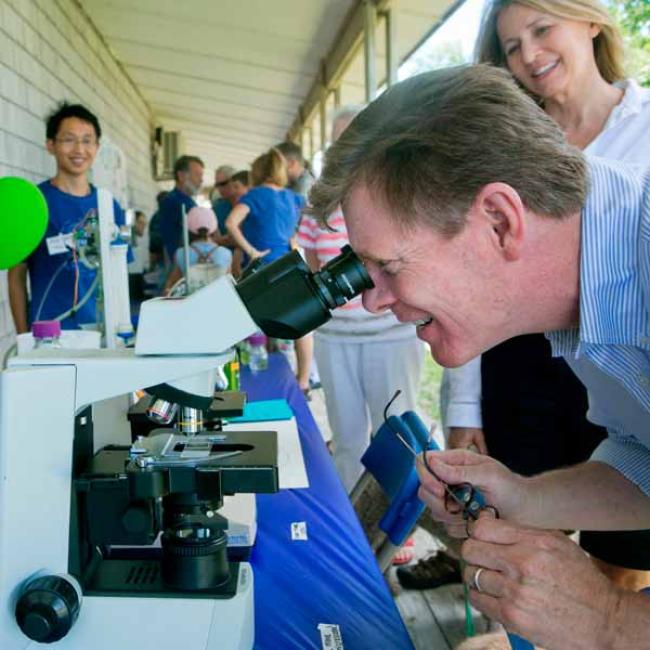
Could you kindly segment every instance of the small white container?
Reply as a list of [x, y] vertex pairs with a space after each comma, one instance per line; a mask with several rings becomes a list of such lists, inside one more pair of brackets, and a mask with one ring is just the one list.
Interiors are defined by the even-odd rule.
[[[89, 330], [62, 330], [59, 341], [62, 349], [100, 349], [101, 332]], [[17, 335], [17, 355], [26, 353], [34, 349], [34, 338], [31, 333], [25, 333]]]

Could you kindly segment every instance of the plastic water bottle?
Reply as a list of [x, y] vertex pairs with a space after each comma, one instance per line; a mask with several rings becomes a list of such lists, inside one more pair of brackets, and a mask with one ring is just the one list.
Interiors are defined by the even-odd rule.
[[249, 349], [250, 347], [248, 341], [245, 339], [236, 346], [239, 360], [241, 366], [249, 366]]
[[297, 363], [294, 345], [294, 341], [290, 340], [282, 339], [274, 339], [274, 341], [278, 351], [284, 356], [288, 363], [294, 373], [297, 372]]
[[57, 349], [63, 347], [60, 341], [61, 329], [61, 325], [59, 321], [35, 321], [32, 326], [32, 335], [34, 339], [34, 349]]
[[268, 368], [268, 353], [266, 347], [267, 337], [263, 334], [255, 334], [248, 338], [249, 348], [249, 365], [252, 373], [260, 372]]

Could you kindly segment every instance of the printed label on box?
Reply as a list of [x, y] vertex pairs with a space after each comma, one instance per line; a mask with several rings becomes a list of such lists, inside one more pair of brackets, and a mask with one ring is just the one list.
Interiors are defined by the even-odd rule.
[[308, 539], [306, 522], [291, 522], [291, 539], [294, 541], [304, 541]]
[[344, 650], [344, 647], [339, 625], [333, 624], [326, 624], [322, 623], [317, 626], [321, 636], [321, 644], [323, 650]]

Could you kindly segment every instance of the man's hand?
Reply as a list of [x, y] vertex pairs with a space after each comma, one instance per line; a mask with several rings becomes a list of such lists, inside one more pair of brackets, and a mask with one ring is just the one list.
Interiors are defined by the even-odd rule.
[[[595, 568], [583, 551], [563, 534], [526, 528], [510, 522], [495, 519], [484, 512], [477, 522], [470, 524], [471, 537], [462, 545], [462, 556], [465, 561], [464, 580], [470, 587], [470, 599], [473, 605], [488, 616], [501, 622], [509, 630], [548, 650], [560, 649], [639, 648], [643, 646], [634, 625], [627, 626], [624, 602], [627, 595], [617, 590], [609, 580]], [[646, 614], [650, 616], [650, 598], [648, 598]], [[480, 568], [479, 578], [474, 578]], [[623, 626], [630, 628], [621, 632]]]
[[433, 519], [444, 522], [450, 535], [460, 538], [467, 537], [465, 522], [460, 514], [450, 514], [445, 507], [445, 490], [442, 482], [451, 485], [469, 483], [481, 491], [488, 504], [497, 508], [501, 517], [511, 520], [523, 519], [527, 509], [527, 497], [526, 482], [524, 478], [512, 472], [498, 461], [492, 458], [465, 450], [458, 449], [444, 452], [428, 452], [426, 459], [439, 481], [420, 463], [416, 465], [421, 484], [418, 497], [430, 508]]
[[448, 449], [470, 449], [473, 445], [479, 453], [486, 455], [489, 453], [487, 447], [484, 434], [482, 428], [462, 427], [449, 427]]

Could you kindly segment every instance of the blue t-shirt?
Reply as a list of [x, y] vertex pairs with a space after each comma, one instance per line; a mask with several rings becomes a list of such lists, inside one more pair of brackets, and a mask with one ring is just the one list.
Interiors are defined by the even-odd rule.
[[[189, 255], [189, 260], [190, 266], [196, 265], [199, 260], [199, 254], [209, 257], [214, 265], [226, 268], [230, 266], [232, 259], [232, 252], [226, 247], [217, 245], [211, 242], [196, 241], [190, 244]], [[176, 250], [174, 258], [176, 263], [183, 273], [185, 273], [185, 263], [184, 250], [182, 247]]]
[[243, 235], [253, 247], [260, 251], [270, 249], [269, 253], [261, 259], [263, 263], [267, 264], [277, 259], [290, 251], [290, 240], [294, 236], [300, 217], [300, 212], [305, 203], [304, 199], [288, 189], [276, 190], [268, 187], [258, 186], [250, 190], [240, 199], [239, 203], [246, 205], [250, 210], [241, 227]]
[[228, 234], [225, 224], [226, 220], [233, 208], [232, 204], [227, 200], [222, 197], [213, 202], [212, 207], [217, 219], [219, 231], [222, 236]]
[[[46, 239], [53, 236], [70, 233], [80, 224], [91, 210], [97, 210], [97, 189], [92, 186], [89, 194], [83, 197], [75, 196], [59, 190], [48, 180], [38, 185], [48, 204], [49, 220], [45, 234], [39, 245], [27, 260], [31, 291], [31, 300], [29, 306], [29, 321], [53, 319], [73, 307], [75, 278], [75, 264], [71, 251], [53, 255], [49, 255]], [[60, 325], [64, 329], [78, 329], [81, 323], [96, 323], [96, 292], [74, 315], [63, 320]], [[81, 301], [95, 278], [97, 272], [78, 263], [79, 275], [77, 301]], [[120, 226], [125, 224], [125, 216], [119, 204], [114, 200], [115, 223]]]
[[169, 259], [172, 261], [175, 250], [182, 244], [182, 206], [184, 205], [187, 213], [193, 207], [197, 205], [193, 199], [188, 195], [175, 188], [165, 197], [159, 208], [160, 220], [160, 234], [162, 238], [164, 247]]

